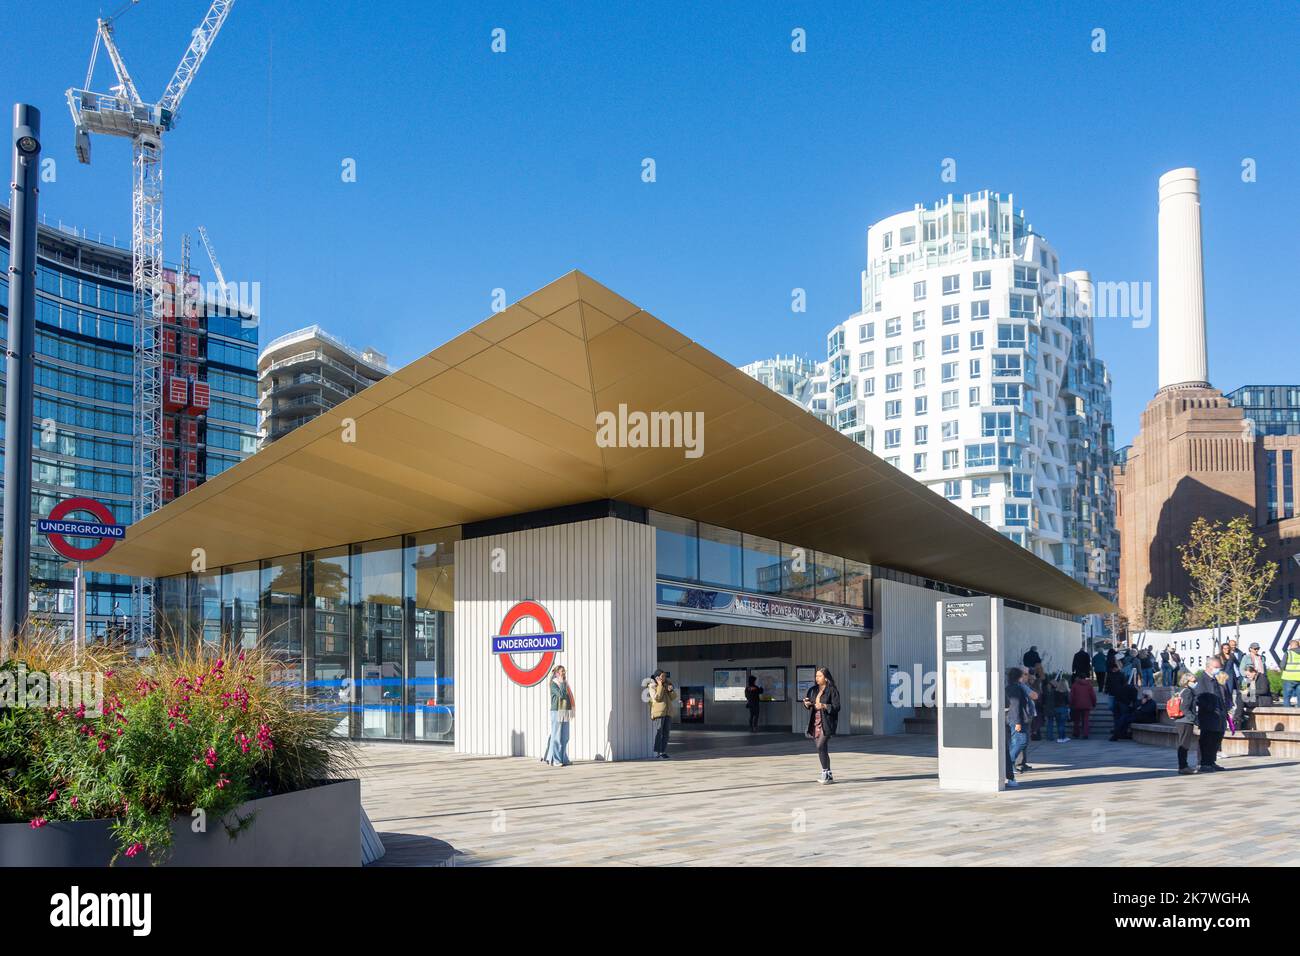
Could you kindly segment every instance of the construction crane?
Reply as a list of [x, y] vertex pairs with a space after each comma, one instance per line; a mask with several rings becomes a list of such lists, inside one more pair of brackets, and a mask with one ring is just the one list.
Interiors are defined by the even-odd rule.
[[[75, 148], [80, 163], [90, 163], [92, 133], [128, 138], [133, 144], [132, 228], [132, 276], [135, 306], [134, 374], [136, 423], [133, 449], [138, 480], [132, 521], [140, 521], [159, 507], [162, 500], [161, 440], [162, 372], [161, 343], [163, 228], [163, 189], [162, 136], [175, 127], [182, 101], [236, 0], [213, 0], [160, 99], [154, 104], [143, 102], [114, 40], [114, 22], [139, 0], [133, 0], [111, 17], [98, 19], [96, 38], [84, 87], [69, 89], [66, 94], [75, 128]], [[152, 592], [137, 578], [132, 588], [137, 637], [143, 639], [153, 633]], [[108, 94], [91, 91], [97, 56], [101, 45], [109, 57], [117, 82]]]
[[223, 272], [207, 233], [206, 229], [202, 224], [196, 228], [213, 269], [214, 275], [218, 283], [218, 287], [221, 305], [225, 306], [227, 302], [226, 280]]

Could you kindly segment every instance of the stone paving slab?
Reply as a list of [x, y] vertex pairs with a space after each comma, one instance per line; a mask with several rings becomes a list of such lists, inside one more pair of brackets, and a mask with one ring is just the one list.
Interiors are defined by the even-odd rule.
[[1020, 790], [983, 795], [939, 791], [934, 738], [913, 736], [836, 738], [833, 745], [834, 786], [818, 785], [816, 757], [807, 741], [787, 736], [765, 744], [680, 750], [672, 760], [577, 764], [555, 769], [528, 758], [465, 757], [443, 747], [369, 743], [359, 745], [363, 803], [388, 852], [376, 865], [801, 865], [805, 864], [989, 866], [1023, 864], [1027, 852], [1037, 865], [1241, 864], [1243, 860], [1235, 839], [1208, 846], [1194, 839], [1198, 827], [1221, 816], [1224, 806], [1243, 818], [1246, 807], [1268, 846], [1251, 850], [1251, 863], [1300, 865], [1300, 842], [1280, 838], [1293, 830], [1300, 759], [1233, 756], [1225, 773], [1179, 777], [1172, 750], [1101, 740], [1033, 743]]

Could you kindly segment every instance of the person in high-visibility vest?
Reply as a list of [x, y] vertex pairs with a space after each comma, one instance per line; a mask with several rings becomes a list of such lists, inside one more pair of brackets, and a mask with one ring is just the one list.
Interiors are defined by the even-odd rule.
[[1281, 675], [1282, 681], [1282, 706], [1291, 706], [1292, 697], [1296, 697], [1296, 706], [1300, 706], [1300, 637], [1291, 639], [1286, 655], [1285, 661]]

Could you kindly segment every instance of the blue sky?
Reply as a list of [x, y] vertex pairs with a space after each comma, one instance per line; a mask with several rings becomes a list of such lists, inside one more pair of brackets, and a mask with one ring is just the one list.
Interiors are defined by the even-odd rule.
[[[984, 188], [1010, 193], [1061, 252], [1063, 269], [1090, 269], [1095, 280], [1156, 281], [1156, 178], [1183, 164], [1201, 169], [1212, 378], [1218, 387], [1300, 381], [1293, 279], [1298, 265], [1300, 17], [1295, 4], [1179, 5], [1176, 15], [1143, 5], [957, 4], [351, 3], [239, 0], [186, 100], [179, 127], [166, 139], [167, 257], [179, 258], [180, 234], [206, 224], [228, 278], [262, 283], [263, 340], [313, 321], [403, 364], [488, 315], [494, 287], [514, 300], [577, 266], [738, 365], [779, 351], [824, 356], [826, 329], [857, 310], [867, 225], [917, 202]], [[40, 196], [44, 216], [106, 234], [129, 235], [129, 144], [98, 139], [92, 167], [76, 164], [63, 90], [83, 81], [100, 4], [80, 0], [35, 4], [0, 0], [4, 23], [27, 19], [31, 30], [0, 33], [0, 94], [43, 109], [45, 154], [58, 159], [57, 178]], [[207, 4], [201, 0], [143, 0], [118, 20], [117, 41], [144, 97], [158, 97]], [[1113, 368], [1117, 441], [1127, 443], [1155, 386], [1156, 332], [1113, 319], [1098, 328], [1099, 353]], [[808, 312], [791, 313], [792, 288], [807, 289]], [[658, 182], [641, 182], [642, 158], [655, 158]], [[790, 51], [793, 28], [807, 30], [807, 53]], [[956, 184], [939, 181], [945, 157], [957, 160]], [[506, 29], [506, 53], [491, 53], [491, 30]], [[1106, 53], [1091, 52], [1091, 30], [1106, 29]], [[1242, 183], [1243, 158], [1256, 160], [1258, 181]], [[342, 182], [343, 159], [356, 160], [357, 182]], [[101, 56], [96, 87], [108, 88], [112, 72]]]

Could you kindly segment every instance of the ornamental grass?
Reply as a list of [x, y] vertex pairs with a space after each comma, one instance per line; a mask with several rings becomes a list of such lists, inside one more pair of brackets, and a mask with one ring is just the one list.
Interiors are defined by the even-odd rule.
[[[346, 739], [333, 734], [338, 715], [305, 707], [298, 683], [279, 679], [284, 663], [260, 648], [166, 645], [166, 650], [138, 659], [128, 647], [90, 644], [74, 659], [73, 647], [40, 628], [27, 631], [0, 670], [0, 823], [25, 822], [36, 830], [53, 821], [110, 819], [118, 848], [112, 860], [144, 854], [156, 864], [169, 856], [173, 822], [181, 818], [196, 831], [221, 826], [233, 838], [255, 822], [252, 812], [241, 817], [235, 809], [253, 799], [300, 790], [355, 774], [354, 758]], [[79, 702], [67, 691], [73, 684], [88, 691]], [[102, 696], [88, 692], [102, 680]]]

